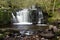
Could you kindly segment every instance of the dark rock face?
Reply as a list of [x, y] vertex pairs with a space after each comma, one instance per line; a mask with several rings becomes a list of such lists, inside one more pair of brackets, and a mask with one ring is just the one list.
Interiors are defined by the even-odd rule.
[[33, 17], [31, 17], [33, 24], [37, 24], [38, 22], [39, 17], [37, 16], [39, 16], [37, 10], [32, 10], [31, 16]]

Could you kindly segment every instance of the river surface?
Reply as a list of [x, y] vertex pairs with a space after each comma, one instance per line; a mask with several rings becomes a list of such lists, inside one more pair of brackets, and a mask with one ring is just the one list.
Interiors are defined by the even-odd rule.
[[4, 26], [0, 26], [0, 29], [12, 29], [23, 30], [43, 30], [49, 27], [47, 25], [43, 26], [37, 25], [2, 25]]

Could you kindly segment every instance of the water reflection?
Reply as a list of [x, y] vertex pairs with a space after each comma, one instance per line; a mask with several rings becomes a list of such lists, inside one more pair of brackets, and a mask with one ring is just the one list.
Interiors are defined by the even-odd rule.
[[2, 25], [4, 26], [0, 26], [0, 29], [9, 29], [20, 30], [43, 30], [48, 28], [48, 25], [44, 26], [32, 25], [10, 25], [6, 26]]

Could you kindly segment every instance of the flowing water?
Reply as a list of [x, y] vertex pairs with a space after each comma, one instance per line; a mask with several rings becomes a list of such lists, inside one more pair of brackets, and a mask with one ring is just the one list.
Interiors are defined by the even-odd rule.
[[[43, 14], [41, 10], [36, 8], [33, 6], [31, 7], [33, 8], [28, 9], [30, 8], [21, 9], [23, 10], [16, 11], [16, 17], [13, 12], [12, 14], [13, 20], [13, 24], [16, 28], [21, 29], [32, 29], [32, 28], [36, 29], [40, 29], [41, 27], [39, 26], [47, 26], [44, 24], [40, 24], [43, 23], [43, 19], [42, 21], [43, 17]], [[33, 25], [34, 24], [36, 25]]]
[[[12, 14], [12, 25], [10, 26], [11, 25], [6, 26], [2, 26], [3, 29], [3, 27], [7, 28], [11, 28], [15, 29], [13, 28], [21, 30], [21, 29], [24, 30], [22, 29], [26, 29], [30, 30], [28, 29], [34, 30], [32, 29], [37, 30], [39, 30], [47, 28], [47, 25], [45, 23], [44, 25], [43, 17], [44, 19], [43, 15], [42, 10], [38, 8], [38, 9], [33, 6], [31, 7], [33, 8], [27, 8], [17, 11], [13, 13]], [[13, 14], [16, 13], [16, 15]], [[41, 24], [42, 22], [43, 24]]]
[[[44, 19], [43, 15], [42, 10], [38, 8], [37, 8], [34, 6], [30, 7], [32, 8], [24, 8], [24, 9], [13, 12], [12, 13], [12, 25], [6, 25], [0, 26], [0, 28], [4, 28], [4, 29], [8, 28], [9, 30], [9, 28], [13, 29], [17, 29], [21, 30], [25, 29], [28, 30], [26, 29], [31, 30], [39, 30], [47, 28], [47, 25], [45, 23], [44, 25], [43, 17]], [[43, 24], [41, 24], [42, 22]]]

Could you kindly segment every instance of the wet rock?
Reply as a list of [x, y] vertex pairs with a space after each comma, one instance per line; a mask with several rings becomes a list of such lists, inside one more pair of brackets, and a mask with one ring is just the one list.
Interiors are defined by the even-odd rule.
[[31, 30], [27, 31], [26, 30], [25, 35], [33, 35], [33, 31], [32, 30], [30, 31]]

